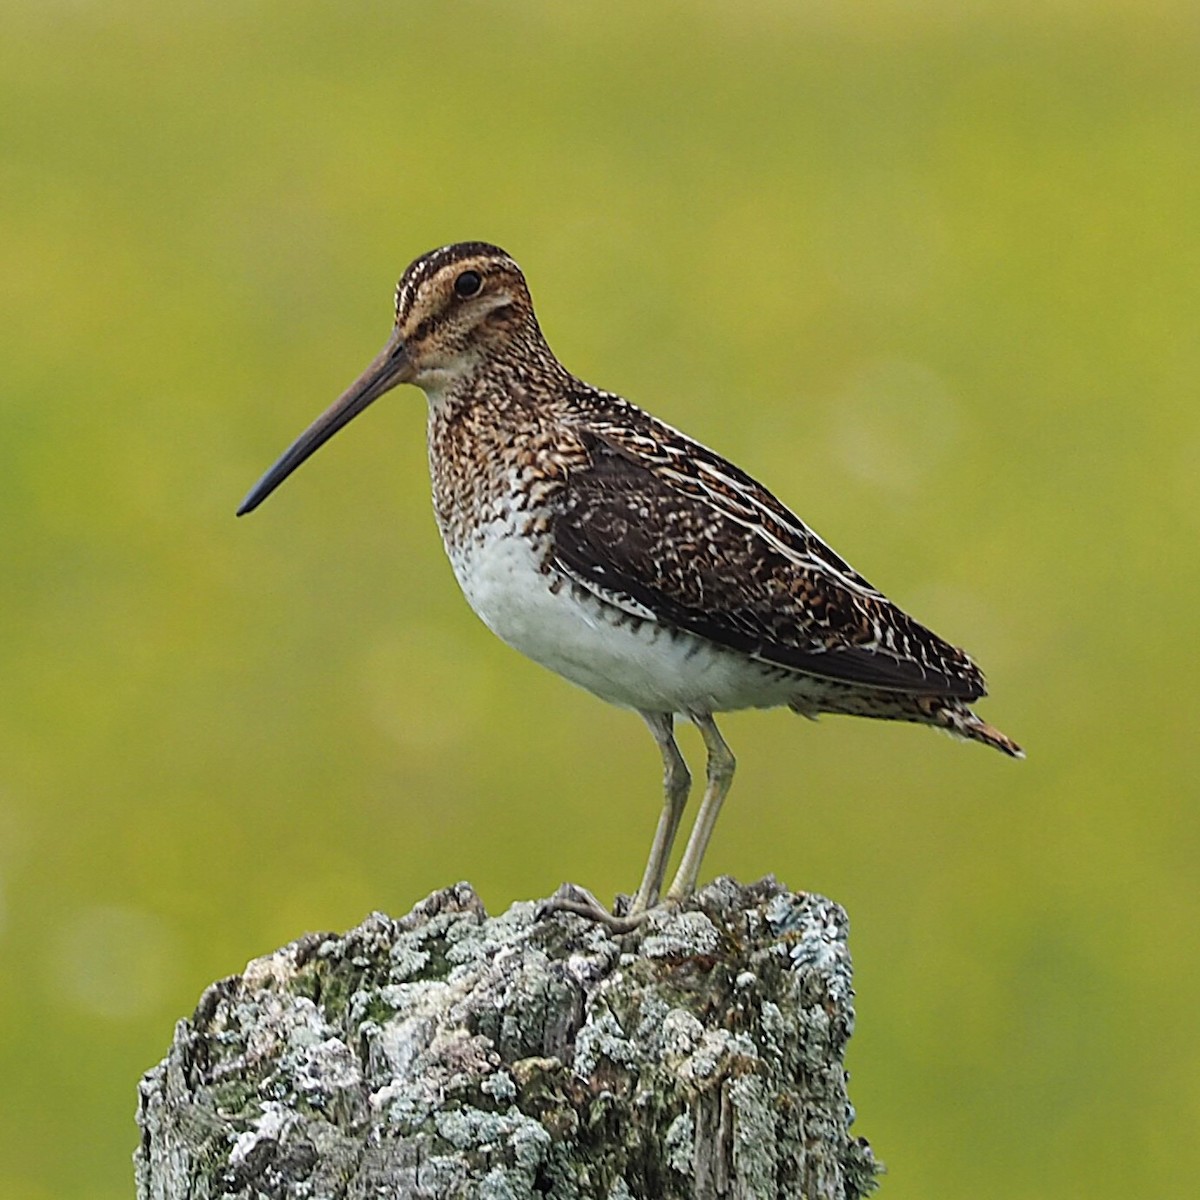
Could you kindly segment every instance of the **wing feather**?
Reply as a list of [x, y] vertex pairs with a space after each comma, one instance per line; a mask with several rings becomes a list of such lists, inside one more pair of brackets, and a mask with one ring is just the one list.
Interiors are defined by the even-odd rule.
[[974, 699], [984, 693], [983, 677], [968, 656], [913, 620], [857, 574], [770, 493], [730, 463], [663, 425], [664, 437], [623, 436], [619, 424], [597, 433], [595, 422], [589, 430], [577, 430], [587, 452], [587, 465], [570, 470], [551, 528], [555, 565], [579, 585], [633, 614], [654, 619], [772, 664], [806, 674], [875, 688]]

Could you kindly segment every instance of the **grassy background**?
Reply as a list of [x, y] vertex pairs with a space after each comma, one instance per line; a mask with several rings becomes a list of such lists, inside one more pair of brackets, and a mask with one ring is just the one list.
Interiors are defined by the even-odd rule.
[[640, 722], [575, 691], [493, 641], [458, 596], [429, 514], [421, 395], [406, 388], [375, 408], [248, 521], [232, 514], [251, 482], [384, 342], [394, 279], [416, 253], [464, 237], [499, 241], [525, 265], [549, 339], [572, 370], [645, 404], [762, 477], [875, 583], [983, 662], [995, 693], [981, 711], [1028, 747], [1024, 765], [911, 728], [744, 713], [722, 722], [742, 769], [706, 867], [750, 879], [767, 872], [838, 898], [851, 911], [861, 1020], [851, 1053], [859, 1127], [890, 1166], [890, 1198], [1174, 1195], [1200, 1120], [1196, 617], [1200, 564], [1200, 237], [1200, 22], [1193, 2], [516, 4], [5, 2], [0, 50], [0, 396], [0, 562], [0, 1198], [129, 1196], [135, 1085], [207, 982], [308, 929], [348, 927], [375, 906], [400, 914], [430, 889], [470, 877], [494, 911], [575, 878], [605, 897], [636, 885], [657, 814], [659, 760]]

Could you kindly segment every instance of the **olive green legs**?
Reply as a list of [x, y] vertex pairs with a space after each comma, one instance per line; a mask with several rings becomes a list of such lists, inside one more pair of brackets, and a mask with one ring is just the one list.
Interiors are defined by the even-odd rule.
[[680, 901], [691, 895], [695, 890], [702, 861], [712, 835], [721, 808], [732, 782], [737, 761], [717, 728], [710, 713], [692, 713], [692, 719], [699, 729], [707, 751], [706, 787], [696, 819], [678, 869], [667, 895], [668, 901]]
[[664, 804], [642, 881], [632, 905], [631, 916], [643, 913], [657, 904], [666, 872], [667, 861], [676, 837], [691, 785], [691, 775], [674, 739], [672, 714], [641, 712], [655, 739], [663, 759], [664, 775], [663, 780]]
[[[605, 924], [615, 932], [626, 932], [638, 926], [659, 903], [668, 862], [691, 786], [691, 775], [674, 739], [672, 713], [641, 712], [658, 746], [663, 760], [663, 806], [642, 881], [627, 916], [613, 916], [583, 888], [570, 888], [550, 901], [553, 908], [574, 912]], [[702, 862], [723, 803], [732, 782], [736, 761], [709, 713], [695, 712], [689, 714], [700, 732], [707, 751], [706, 788], [676, 875], [665, 897], [665, 903], [676, 904], [694, 893]]]

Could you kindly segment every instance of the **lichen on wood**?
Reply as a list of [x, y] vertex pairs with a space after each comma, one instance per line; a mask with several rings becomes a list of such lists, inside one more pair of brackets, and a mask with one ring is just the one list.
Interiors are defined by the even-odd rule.
[[663, 1200], [781, 1198], [855, 1200], [873, 1189], [878, 1169], [866, 1141], [852, 1136], [843, 1057], [854, 1019], [845, 912], [821, 896], [791, 893], [771, 879], [744, 888], [725, 878], [702, 890], [682, 911], [656, 911], [639, 930], [619, 937], [580, 917], [524, 902], [492, 918], [466, 883], [434, 893], [399, 921], [376, 913], [345, 935], [309, 935], [207, 989], [191, 1019], [179, 1022], [169, 1054], [141, 1082], [136, 1167], [139, 1200], [204, 1200], [209, 1197], [406, 1198]]

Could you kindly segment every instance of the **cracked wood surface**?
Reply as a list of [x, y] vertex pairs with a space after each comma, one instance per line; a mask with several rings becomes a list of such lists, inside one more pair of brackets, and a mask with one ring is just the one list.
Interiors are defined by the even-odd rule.
[[405, 1198], [668, 1200], [787, 1197], [808, 1200], [854, 1200], [873, 1189], [878, 1167], [865, 1140], [853, 1136], [843, 1057], [854, 1019], [845, 912], [821, 896], [791, 893], [770, 878], [745, 888], [724, 878], [703, 889], [683, 911], [656, 911], [641, 929], [619, 938], [580, 918], [524, 902], [492, 918], [466, 883], [436, 892], [398, 921], [376, 913], [345, 935], [310, 934], [207, 989], [191, 1019], [179, 1023], [169, 1054], [139, 1085], [138, 1200], [203, 1200], [208, 1197]]

